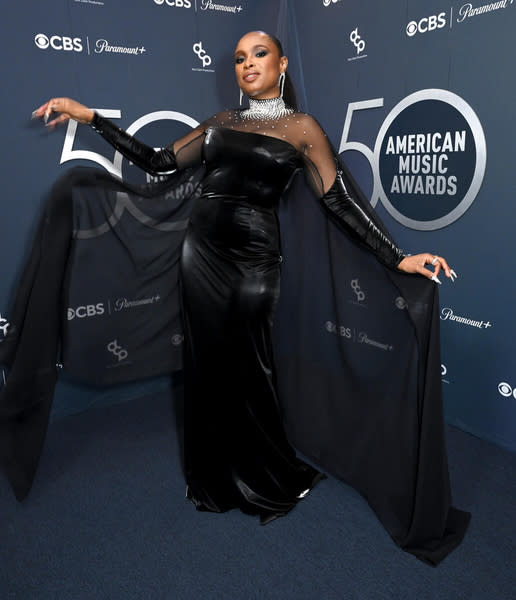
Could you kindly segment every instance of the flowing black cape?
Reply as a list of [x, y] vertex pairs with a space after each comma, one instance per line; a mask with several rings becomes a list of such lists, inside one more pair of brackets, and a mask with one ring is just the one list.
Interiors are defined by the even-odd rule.
[[[298, 175], [279, 205], [283, 261], [280, 299], [274, 325], [274, 349], [280, 400], [285, 426], [292, 444], [320, 468], [354, 486], [366, 499], [396, 543], [425, 562], [436, 565], [462, 541], [470, 516], [451, 507], [441, 394], [438, 301], [437, 286], [426, 279], [387, 269], [369, 252], [332, 222]], [[183, 339], [180, 316], [178, 259], [190, 209], [202, 186], [202, 169], [184, 171], [154, 185], [131, 186], [97, 170], [78, 168], [67, 172], [55, 185], [46, 204], [30, 256], [20, 282], [6, 339], [0, 344], [0, 362], [8, 367], [7, 383], [0, 393], [0, 457], [18, 500], [24, 498], [30, 489], [44, 442], [57, 374], [56, 361], [77, 378], [96, 384], [113, 384], [181, 369]], [[385, 229], [344, 166], [342, 178], [350, 194], [386, 234]]]

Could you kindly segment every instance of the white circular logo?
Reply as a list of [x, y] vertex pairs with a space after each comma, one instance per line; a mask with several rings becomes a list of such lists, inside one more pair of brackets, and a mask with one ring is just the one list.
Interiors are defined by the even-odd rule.
[[406, 32], [408, 36], [414, 36], [417, 31], [418, 27], [418, 26], [417, 22], [413, 21], [412, 21], [408, 23], [406, 28]]
[[68, 320], [72, 320], [75, 316], [75, 312], [72, 308], [68, 308], [67, 312], [67, 316]]
[[37, 47], [41, 49], [47, 49], [50, 43], [49, 38], [44, 34], [40, 33], [35, 36], [34, 40]]
[[513, 394], [513, 390], [511, 386], [508, 383], [504, 382], [500, 382], [498, 386], [498, 390], [501, 395], [505, 397], [509, 397]]
[[154, 0], [155, 3], [159, 5], [163, 4], [164, 2], [164, 0]]
[[451, 224], [465, 213], [475, 199], [483, 180], [486, 163], [486, 143], [481, 123], [472, 108], [458, 95], [443, 89], [426, 89], [414, 93], [401, 100], [391, 111], [381, 126], [375, 145], [374, 154], [375, 161], [374, 170], [381, 200], [389, 214], [402, 224], [413, 229], [429, 231], [441, 228]]
[[441, 364], [441, 376], [442, 376], [446, 375], [447, 371], [447, 369], [445, 365], [443, 364]]

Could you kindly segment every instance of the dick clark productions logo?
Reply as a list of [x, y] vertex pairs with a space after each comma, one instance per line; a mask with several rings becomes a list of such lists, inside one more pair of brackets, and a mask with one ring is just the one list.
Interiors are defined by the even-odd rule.
[[348, 141], [353, 111], [383, 106], [383, 98], [353, 103], [349, 105], [339, 151], [356, 150], [363, 153], [370, 162], [374, 178], [374, 187], [371, 203], [374, 207], [379, 199], [393, 218], [407, 227], [418, 230], [435, 230], [451, 224], [466, 212], [476, 197], [483, 180], [486, 163], [486, 143], [481, 123], [472, 108], [458, 95], [443, 89], [425, 89], [414, 93], [401, 100], [390, 112], [380, 128], [373, 151], [363, 143]]

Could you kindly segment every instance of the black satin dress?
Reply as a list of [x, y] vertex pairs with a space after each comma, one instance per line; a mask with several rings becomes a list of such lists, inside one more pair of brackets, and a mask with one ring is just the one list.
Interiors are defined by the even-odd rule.
[[293, 174], [299, 166], [298, 153], [290, 144], [279, 139], [222, 128], [209, 128], [204, 141], [203, 154], [207, 170], [202, 195], [196, 202], [183, 245], [181, 265], [182, 303], [185, 333], [185, 466], [189, 497], [198, 509], [220, 512], [236, 507], [247, 513], [258, 514], [264, 523], [289, 511], [297, 502], [323, 475], [297, 458], [284, 433], [276, 391], [271, 336], [273, 317], [279, 295], [281, 254], [276, 205]]

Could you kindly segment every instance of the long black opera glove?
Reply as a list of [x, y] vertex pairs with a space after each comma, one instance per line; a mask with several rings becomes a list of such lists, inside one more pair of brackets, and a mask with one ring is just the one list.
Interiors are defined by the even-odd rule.
[[145, 171], [153, 175], [165, 175], [172, 174], [177, 168], [176, 159], [171, 146], [157, 151], [133, 137], [123, 130], [118, 127], [111, 121], [103, 117], [96, 112], [90, 124], [90, 126], [101, 135], [117, 150], [123, 154], [126, 158]]
[[320, 199], [320, 200], [332, 219], [353, 235], [354, 238], [363, 243], [371, 250], [381, 262], [392, 269], [396, 269], [405, 256], [401, 250], [390, 240], [385, 236], [366, 213], [353, 199], [348, 192], [339, 171], [332, 186]]

